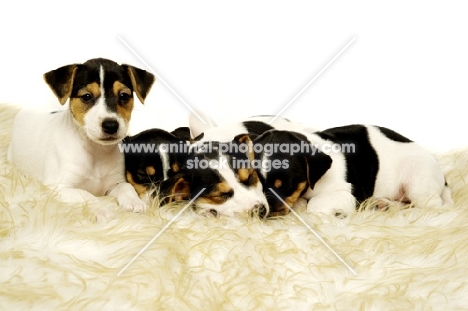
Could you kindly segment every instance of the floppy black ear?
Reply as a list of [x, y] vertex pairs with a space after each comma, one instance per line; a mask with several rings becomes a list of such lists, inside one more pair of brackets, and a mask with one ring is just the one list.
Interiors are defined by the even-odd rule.
[[78, 64], [73, 64], [71, 65], [67, 65], [54, 70], [48, 72], [43, 75], [45, 81], [49, 86], [52, 90], [63, 106], [71, 94], [73, 83], [77, 68], [78, 68]]
[[179, 127], [177, 128], [171, 132], [177, 139], [185, 141], [189, 141], [191, 139], [190, 132], [190, 128], [188, 127]]
[[143, 103], [149, 92], [155, 80], [154, 75], [146, 71], [130, 65], [122, 65], [127, 71], [130, 77], [132, 84], [132, 86], [140, 101]]
[[304, 156], [306, 160], [309, 186], [313, 190], [314, 186], [327, 171], [331, 168], [332, 162], [332, 158], [328, 155], [322, 152], [315, 149], [315, 154], [308, 154]]

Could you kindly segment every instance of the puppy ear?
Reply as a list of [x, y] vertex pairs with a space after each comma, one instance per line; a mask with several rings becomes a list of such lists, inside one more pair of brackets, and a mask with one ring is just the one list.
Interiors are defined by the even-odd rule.
[[248, 159], [252, 162], [255, 158], [253, 143], [251, 139], [248, 134], [239, 134], [234, 138], [234, 142], [240, 143], [241, 144], [245, 144], [247, 147], [247, 152], [246, 154]]
[[130, 77], [133, 88], [139, 99], [142, 104], [143, 104], [155, 80], [154, 75], [146, 71], [130, 65], [122, 65], [127, 71]]
[[309, 186], [313, 190], [314, 186], [327, 171], [331, 168], [332, 163], [332, 159], [329, 155], [317, 150], [313, 150], [316, 151], [314, 154], [309, 154], [304, 156], [306, 160]]
[[43, 75], [45, 81], [49, 86], [59, 100], [60, 104], [65, 104], [68, 98], [71, 96], [72, 88], [78, 64], [73, 64], [65, 66], [59, 68], [48, 72]]
[[187, 181], [182, 177], [180, 177], [173, 185], [168, 199], [168, 203], [174, 202], [175, 201], [179, 201], [188, 200], [190, 197], [190, 185], [188, 181]]
[[184, 141], [190, 141], [190, 128], [188, 127], [179, 127], [177, 128], [171, 132], [175, 137], [177, 139]]

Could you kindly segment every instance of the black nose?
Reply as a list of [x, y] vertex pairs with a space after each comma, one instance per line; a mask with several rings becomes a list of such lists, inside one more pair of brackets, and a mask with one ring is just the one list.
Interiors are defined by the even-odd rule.
[[258, 204], [252, 209], [251, 214], [252, 216], [256, 216], [260, 218], [264, 218], [267, 216], [268, 212], [266, 207], [262, 204]]
[[102, 123], [102, 128], [105, 134], [114, 134], [118, 131], [119, 127], [119, 123], [114, 119], [105, 119]]

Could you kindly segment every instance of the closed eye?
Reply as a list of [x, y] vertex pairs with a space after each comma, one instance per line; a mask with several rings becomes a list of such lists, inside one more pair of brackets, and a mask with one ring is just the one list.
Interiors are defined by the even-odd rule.
[[232, 189], [231, 191], [225, 192], [219, 192], [209, 195], [210, 199], [211, 199], [214, 201], [221, 203], [227, 200], [233, 196], [234, 195], [234, 191]]

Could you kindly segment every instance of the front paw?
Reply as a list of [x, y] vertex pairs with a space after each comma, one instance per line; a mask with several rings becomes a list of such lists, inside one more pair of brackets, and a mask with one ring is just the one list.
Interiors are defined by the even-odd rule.
[[121, 200], [120, 205], [124, 210], [137, 213], [142, 213], [146, 212], [147, 206], [147, 205], [144, 201], [137, 197], [133, 198], [134, 197], [130, 198], [125, 198]]
[[311, 198], [308, 203], [307, 208], [307, 212], [319, 213], [327, 215], [331, 215], [339, 219], [343, 219], [351, 215], [355, 210], [356, 203], [355, 199], [350, 193], [344, 192], [333, 192], [320, 195]]

